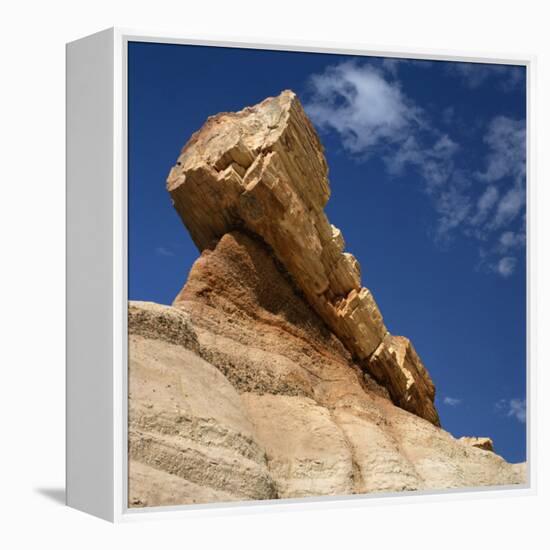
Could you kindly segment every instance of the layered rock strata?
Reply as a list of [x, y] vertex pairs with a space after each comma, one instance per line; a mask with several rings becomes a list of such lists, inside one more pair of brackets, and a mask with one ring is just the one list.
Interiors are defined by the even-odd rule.
[[[329, 195], [328, 168], [318, 136], [295, 94], [287, 90], [280, 95], [236, 113], [222, 113], [209, 118], [203, 127], [191, 137], [169, 175], [167, 185], [175, 207], [200, 251], [212, 249], [223, 235], [235, 230], [244, 230], [263, 239], [308, 302], [356, 360], [383, 384], [396, 404], [439, 426], [439, 419], [434, 404], [434, 387], [427, 372], [411, 345], [391, 338], [372, 293], [361, 285], [360, 267], [353, 255], [346, 252], [342, 233], [329, 223], [324, 211]], [[402, 346], [407, 349], [403, 359]]]
[[[132, 301], [129, 308], [129, 505], [133, 507], [403, 491], [514, 484], [525, 482], [524, 465], [509, 465], [500, 456], [458, 440], [426, 420], [393, 404], [385, 390], [356, 364], [350, 352], [326, 326], [261, 239], [236, 230], [223, 236], [212, 250], [205, 250], [192, 268], [187, 282], [172, 307]], [[397, 350], [400, 361], [411, 349]]]

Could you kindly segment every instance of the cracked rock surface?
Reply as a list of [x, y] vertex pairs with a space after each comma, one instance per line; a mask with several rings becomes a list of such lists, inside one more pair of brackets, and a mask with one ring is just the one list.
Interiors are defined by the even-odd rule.
[[[361, 284], [360, 265], [351, 253], [346, 252], [344, 238], [339, 229], [330, 224], [324, 212], [330, 194], [327, 165], [321, 143], [313, 126], [293, 91], [284, 91], [279, 95], [236, 113], [221, 113], [209, 118], [202, 128], [192, 136], [169, 174], [167, 186], [177, 211], [200, 250], [211, 250], [224, 235], [235, 230], [243, 230], [262, 239], [310, 305], [358, 362], [385, 386], [396, 404], [438, 425], [439, 419], [433, 403], [435, 392], [428, 373], [417, 356], [414, 361], [401, 361], [393, 353], [395, 346], [382, 345], [388, 333], [373, 294]], [[375, 365], [371, 364], [373, 354], [382, 347]]]

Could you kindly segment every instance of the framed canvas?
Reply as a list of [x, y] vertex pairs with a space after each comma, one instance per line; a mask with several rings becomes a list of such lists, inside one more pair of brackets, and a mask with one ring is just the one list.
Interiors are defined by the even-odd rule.
[[158, 35], [112, 28], [67, 44], [67, 504], [110, 521], [282, 507], [364, 506], [384, 499], [395, 502], [533, 493], [535, 485], [534, 444], [532, 440], [534, 367], [530, 359], [531, 335], [530, 204], [535, 193], [530, 145], [533, 59], [422, 51], [381, 51], [355, 45], [235, 41]]

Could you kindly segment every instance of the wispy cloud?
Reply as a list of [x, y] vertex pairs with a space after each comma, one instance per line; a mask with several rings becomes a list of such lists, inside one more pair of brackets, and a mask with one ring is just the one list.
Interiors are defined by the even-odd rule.
[[488, 189], [498, 189], [498, 195], [488, 209], [488, 214], [478, 224], [481, 234], [486, 237], [500, 231], [496, 244], [486, 251], [488, 268], [505, 277], [511, 276], [517, 262], [517, 257], [509, 255], [515, 250], [522, 248], [525, 244], [525, 215], [521, 216], [525, 209], [526, 195], [526, 129], [524, 120], [515, 120], [508, 117], [498, 116], [491, 121], [484, 137], [488, 150], [485, 170], [476, 174], [479, 180], [489, 184]]
[[393, 71], [383, 70], [367, 64], [361, 66], [351, 60], [329, 68], [324, 73], [311, 76], [311, 83], [314, 94], [312, 100], [306, 104], [306, 110], [320, 128], [335, 130], [340, 136], [344, 147], [352, 153], [364, 157], [374, 152], [376, 148], [392, 145], [402, 145], [406, 140], [405, 136], [412, 133], [422, 125], [421, 112], [402, 92], [397, 81], [390, 81]]
[[526, 400], [516, 399], [510, 399], [509, 405], [508, 416], [516, 418], [519, 422], [524, 423], [526, 422]]
[[471, 90], [476, 89], [488, 83], [495, 85], [502, 91], [508, 92], [515, 89], [524, 83], [525, 75], [525, 69], [521, 67], [517, 66], [490, 64], [457, 62], [448, 64], [448, 70], [450, 74], [458, 77], [464, 86]]
[[524, 120], [517, 120], [504, 116], [497, 116], [491, 120], [484, 139], [489, 148], [489, 153], [487, 157], [486, 170], [479, 175], [480, 179], [491, 182], [497, 181], [511, 175], [516, 183], [520, 183], [525, 177], [525, 153], [526, 129]]
[[500, 258], [494, 266], [494, 268], [498, 274], [504, 277], [508, 277], [513, 274], [516, 266], [517, 260], [516, 258], [509, 256], [505, 256], [507, 257]]
[[167, 248], [162, 246], [160, 246], [155, 249], [156, 254], [160, 256], [171, 257], [175, 256], [174, 252]]
[[444, 397], [443, 402], [444, 404], [452, 407], [456, 407], [462, 403], [462, 399], [461, 399], [448, 396]]
[[460, 224], [470, 208], [462, 187], [469, 184], [455, 168], [454, 159], [459, 148], [449, 135], [437, 129], [431, 122], [425, 111], [416, 104], [405, 94], [397, 77], [398, 62], [373, 65], [348, 61], [329, 68], [322, 74], [313, 75], [310, 80], [312, 95], [304, 107], [321, 131], [335, 131], [340, 137], [343, 147], [356, 158], [363, 161], [375, 153], [382, 159], [390, 175], [397, 176], [412, 168], [420, 175], [424, 185], [424, 191], [429, 194], [440, 216], [439, 235]]
[[[337, 133], [345, 150], [359, 161], [366, 161], [374, 154], [383, 161], [389, 176], [398, 177], [413, 169], [423, 183], [422, 190], [429, 196], [437, 215], [434, 237], [440, 242], [449, 242], [459, 232], [480, 242], [481, 265], [488, 271], [508, 278], [518, 262], [514, 252], [523, 247], [525, 230], [517, 221], [525, 207], [525, 121], [499, 116], [489, 122], [483, 138], [486, 149], [483, 170], [473, 170], [467, 165], [461, 166], [461, 145], [437, 125], [424, 109], [409, 98], [397, 76], [403, 62], [399, 60], [384, 60], [375, 64], [349, 61], [330, 67], [325, 72], [311, 76], [310, 82], [311, 96], [305, 104], [306, 110], [321, 131], [332, 131]], [[468, 66], [457, 69], [464, 75], [469, 74], [474, 88], [492, 75], [493, 65]], [[440, 122], [448, 126], [455, 114], [452, 106], [439, 113]], [[496, 75], [505, 76], [506, 71], [497, 67]], [[503, 233], [512, 233], [515, 238], [505, 237], [502, 243]], [[506, 247], [513, 240], [515, 245]]]
[[521, 423], [525, 423], [527, 414], [526, 413], [526, 400], [518, 398], [514, 398], [510, 399], [500, 399], [495, 405], [495, 411], [500, 414], [503, 414], [507, 417], [514, 418]]
[[401, 59], [395, 58], [384, 58], [381, 63], [383, 68], [394, 77], [398, 76], [397, 75], [399, 65], [402, 61]]
[[507, 251], [516, 249], [525, 246], [526, 240], [525, 225], [524, 221], [522, 228], [517, 232], [510, 231], [506, 231], [502, 233], [499, 239], [499, 251], [503, 253]]

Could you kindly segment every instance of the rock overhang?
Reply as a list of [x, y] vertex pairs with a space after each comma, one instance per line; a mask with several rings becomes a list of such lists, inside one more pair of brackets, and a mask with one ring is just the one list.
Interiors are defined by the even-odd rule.
[[220, 113], [209, 118], [201, 129], [195, 132], [183, 149], [168, 177], [167, 184], [174, 206], [200, 251], [212, 248], [223, 235], [236, 229], [243, 229], [261, 238], [268, 246], [312, 307], [363, 367], [387, 387], [396, 404], [439, 426], [439, 419], [434, 405], [435, 387], [415, 350], [401, 353], [408, 360], [400, 360], [396, 350], [400, 341], [391, 340], [374, 296], [361, 282], [360, 267], [355, 257], [345, 250], [345, 242], [340, 230], [328, 222], [324, 208], [330, 196], [328, 169], [323, 147], [315, 129], [294, 92], [286, 90], [279, 95], [235, 113]]

